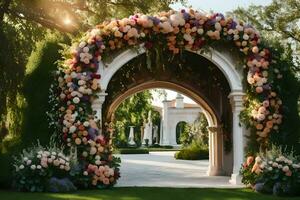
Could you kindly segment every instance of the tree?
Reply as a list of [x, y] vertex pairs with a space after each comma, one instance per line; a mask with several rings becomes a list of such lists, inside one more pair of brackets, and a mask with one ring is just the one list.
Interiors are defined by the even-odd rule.
[[[129, 130], [129, 126], [135, 126], [135, 133], [140, 133], [140, 129], [143, 125], [144, 122], [147, 118], [149, 110], [152, 114], [151, 116], [153, 124], [159, 126], [160, 120], [160, 114], [155, 110], [151, 104], [152, 96], [151, 91], [147, 90], [142, 92], [137, 93], [128, 98], [123, 102], [120, 105], [115, 112], [115, 119], [116, 129], [115, 134], [116, 132], [116, 137], [115, 144], [121, 146], [126, 146], [126, 138], [128, 138]], [[137, 138], [140, 142], [140, 134], [136, 134]]]
[[255, 6], [253, 5], [246, 9], [240, 8], [232, 12], [239, 18], [247, 20], [249, 24], [252, 24], [261, 34], [264, 43], [267, 43], [267, 46], [271, 47], [272, 55], [276, 60], [276, 64], [278, 67], [284, 74], [283, 78], [274, 87], [281, 93], [281, 97], [283, 104], [282, 109], [286, 116], [280, 129], [280, 134], [273, 134], [269, 143], [281, 144], [288, 147], [288, 149], [293, 149], [299, 153], [300, 149], [299, 141], [300, 135], [300, 126], [295, 125], [300, 123], [299, 115], [300, 97], [300, 35], [300, 28], [299, 24], [300, 16], [300, 0], [289, 0], [283, 1], [277, 0], [273, 0], [271, 4], [266, 6]]
[[265, 40], [276, 40], [280, 41], [282, 45], [291, 45], [293, 50], [293, 57], [295, 65], [293, 69], [295, 73], [299, 73], [300, 69], [299, 61], [300, 57], [300, 28], [299, 24], [300, 18], [300, 0], [284, 0], [286, 1], [278, 0], [273, 0], [271, 4], [266, 6], [257, 6], [253, 5], [248, 8], [239, 8], [233, 11], [233, 15], [237, 16], [240, 19], [245, 19], [252, 25], [259, 30]]
[[58, 1], [56, 0], [0, 0], [0, 39], [1, 37], [0, 49], [0, 132], [4, 132], [8, 129], [11, 132], [18, 132], [20, 128], [19, 123], [11, 123], [8, 126], [8, 115], [13, 116], [14, 120], [18, 118], [21, 109], [22, 99], [21, 88], [22, 88], [25, 75], [26, 65], [29, 56], [31, 52], [35, 47], [35, 43], [42, 40], [48, 31], [53, 32], [57, 31], [61, 33], [67, 33], [71, 37], [109, 18], [116, 17], [122, 17], [130, 15], [136, 12], [142, 12], [146, 13], [153, 12], [160, 10], [168, 9], [170, 4], [180, 1], [184, 3], [184, 0], [155, 0], [151, 1], [135, 0], [65, 0]]

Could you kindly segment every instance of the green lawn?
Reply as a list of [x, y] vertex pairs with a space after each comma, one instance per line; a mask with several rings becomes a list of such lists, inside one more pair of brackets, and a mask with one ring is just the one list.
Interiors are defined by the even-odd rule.
[[198, 189], [190, 189], [168, 188], [146, 188], [142, 187], [138, 188], [131, 187], [129, 188], [115, 188], [107, 190], [93, 190], [79, 191], [75, 193], [71, 194], [38, 193], [19, 193], [17, 192], [0, 190], [0, 200], [50, 200], [54, 199], [61, 200], [214, 200], [212, 199], [221, 200], [278, 200], [283, 199], [287, 200], [292, 199], [300, 199], [300, 197], [296, 198], [284, 198], [276, 197], [269, 195], [264, 195], [256, 193], [248, 189], [204, 189], [206, 188]]

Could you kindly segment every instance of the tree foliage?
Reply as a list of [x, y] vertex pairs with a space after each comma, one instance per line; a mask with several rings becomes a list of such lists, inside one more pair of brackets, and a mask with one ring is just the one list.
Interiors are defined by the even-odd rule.
[[123, 143], [124, 147], [128, 137], [129, 131], [129, 126], [135, 126], [136, 139], [139, 141], [141, 140], [140, 135], [143, 124], [146, 120], [148, 116], [149, 111], [151, 111], [151, 116], [153, 124], [159, 126], [160, 122], [160, 114], [155, 110], [151, 104], [152, 96], [151, 91], [147, 90], [142, 92], [135, 94], [128, 98], [123, 102], [120, 105], [115, 112], [116, 135], [115, 144], [121, 146]]

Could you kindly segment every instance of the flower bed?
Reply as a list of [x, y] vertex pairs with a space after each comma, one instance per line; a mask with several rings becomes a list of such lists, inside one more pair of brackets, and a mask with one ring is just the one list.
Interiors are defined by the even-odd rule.
[[272, 148], [274, 149], [266, 152], [267, 153], [262, 153], [254, 158], [253, 156], [247, 157], [247, 161], [243, 164], [241, 171], [242, 177], [242, 181], [244, 184], [251, 185], [256, 191], [266, 193], [272, 193], [276, 195], [300, 195], [300, 160], [292, 154], [286, 154], [282, 153], [281, 149], [276, 149]]

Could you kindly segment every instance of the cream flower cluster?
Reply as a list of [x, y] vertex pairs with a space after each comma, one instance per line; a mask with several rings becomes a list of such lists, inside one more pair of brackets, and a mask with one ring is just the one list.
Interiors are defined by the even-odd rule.
[[286, 176], [292, 176], [294, 172], [295, 173], [296, 173], [300, 172], [300, 163], [294, 160], [289, 159], [286, 157], [282, 155], [279, 156], [271, 159], [270, 159], [259, 157], [261, 156], [257, 156], [255, 159], [255, 163], [251, 171], [254, 173], [258, 174], [266, 172], [272, 172], [273, 170], [277, 170]]
[[36, 157], [23, 157], [23, 160], [20, 165], [16, 166], [16, 171], [20, 171], [25, 169], [38, 170], [46, 170], [51, 166], [61, 170], [68, 171], [70, 170], [70, 166], [69, 157], [67, 157], [61, 153], [45, 151], [40, 151], [34, 156]]

